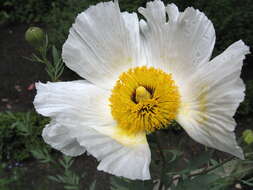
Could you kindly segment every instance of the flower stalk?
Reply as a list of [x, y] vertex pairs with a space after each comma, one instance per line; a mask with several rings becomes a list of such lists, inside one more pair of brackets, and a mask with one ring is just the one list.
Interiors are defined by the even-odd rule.
[[160, 140], [161, 138], [161, 131], [156, 131], [155, 133], [157, 148], [158, 146], [158, 150], [161, 160], [160, 169], [161, 167], [160, 177], [160, 181], [158, 189], [161, 190], [162, 190], [164, 185], [162, 181], [163, 175], [163, 171], [166, 165], [166, 161], [164, 153], [162, 148], [162, 144]]

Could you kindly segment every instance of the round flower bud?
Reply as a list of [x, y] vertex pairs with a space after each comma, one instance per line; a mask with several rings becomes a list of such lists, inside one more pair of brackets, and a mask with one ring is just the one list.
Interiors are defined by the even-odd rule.
[[31, 45], [36, 48], [38, 48], [42, 46], [44, 42], [45, 37], [45, 33], [44, 32], [41, 28], [37, 27], [31, 27], [26, 31], [25, 36], [25, 40]]
[[243, 138], [244, 142], [248, 144], [252, 144], [253, 142], [253, 131], [249, 129], [248, 129], [244, 131], [242, 137], [243, 135]]

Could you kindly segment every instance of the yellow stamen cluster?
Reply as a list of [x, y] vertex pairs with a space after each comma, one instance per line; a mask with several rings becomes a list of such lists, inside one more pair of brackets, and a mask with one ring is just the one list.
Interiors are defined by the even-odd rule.
[[177, 87], [170, 74], [167, 74], [161, 70], [152, 67], [150, 68], [144, 66], [131, 69], [121, 74], [112, 91], [110, 99], [111, 112], [113, 117], [117, 122], [120, 129], [129, 134], [136, 134], [145, 131], [149, 133], [159, 129], [167, 127], [176, 116], [180, 102], [180, 96]]

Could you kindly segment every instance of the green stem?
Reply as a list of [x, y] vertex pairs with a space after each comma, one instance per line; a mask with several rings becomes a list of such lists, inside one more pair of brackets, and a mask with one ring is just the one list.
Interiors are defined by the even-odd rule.
[[39, 51], [41, 52], [40, 53], [43, 61], [46, 66], [46, 70], [48, 74], [51, 79], [52, 82], [57, 82], [57, 77], [54, 75], [56, 74], [52, 75], [50, 67], [51, 62], [50, 64], [50, 62], [47, 58], [47, 49], [43, 49]]
[[164, 167], [165, 169], [166, 162], [164, 152], [163, 152], [161, 143], [160, 139], [161, 135], [159, 131], [158, 130], [155, 134], [157, 146], [158, 147], [158, 151], [160, 155], [162, 162], [161, 172], [160, 177], [160, 181], [159, 188], [157, 189], [162, 190], [164, 185], [162, 181], [163, 171]]
[[[209, 173], [209, 172], [214, 170], [228, 162], [234, 159], [233, 155], [232, 157], [230, 157], [218, 164], [208, 169], [205, 169], [197, 173], [192, 174], [188, 175], [189, 178], [192, 177], [205, 174]], [[177, 180], [183, 177], [179, 176], [174, 178], [173, 177], [173, 181]]]
[[191, 177], [198, 175], [206, 174], [213, 170], [214, 170], [228, 162], [234, 159], [234, 156], [232, 156], [228, 158], [222, 162], [208, 169], [204, 170], [201, 172], [194, 174], [188, 176]]

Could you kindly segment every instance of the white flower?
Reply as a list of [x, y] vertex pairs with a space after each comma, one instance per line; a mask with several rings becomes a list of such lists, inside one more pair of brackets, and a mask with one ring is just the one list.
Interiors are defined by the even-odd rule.
[[150, 179], [149, 167], [151, 158], [150, 150], [146, 138], [146, 134], [169, 125], [172, 120], [176, 120], [194, 140], [200, 143], [231, 154], [243, 159], [242, 149], [237, 145], [234, 132], [236, 124], [233, 117], [239, 104], [244, 98], [244, 85], [240, 77], [241, 70], [245, 54], [249, 53], [249, 48], [241, 41], [236, 42], [229, 47], [220, 55], [209, 61], [215, 42], [215, 32], [212, 22], [201, 12], [192, 8], [188, 8], [183, 12], [179, 12], [177, 7], [173, 3], [166, 6], [160, 1], [148, 2], [146, 8], [139, 8], [139, 12], [146, 18], [139, 21], [136, 13], [121, 12], [117, 2], [100, 3], [89, 8], [78, 16], [63, 47], [63, 59], [68, 67], [87, 80], [68, 82], [60, 82], [43, 84], [37, 82], [37, 94], [34, 101], [35, 109], [41, 114], [52, 118], [52, 122], [44, 128], [42, 135], [46, 143], [68, 155], [75, 156], [82, 154], [86, 151], [96, 157], [100, 162], [98, 169], [115, 175], [133, 179]]

